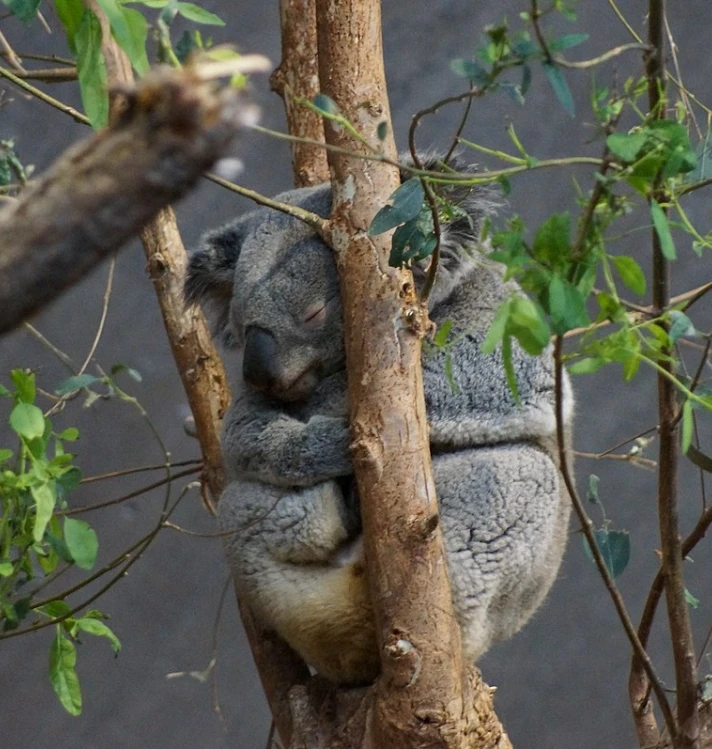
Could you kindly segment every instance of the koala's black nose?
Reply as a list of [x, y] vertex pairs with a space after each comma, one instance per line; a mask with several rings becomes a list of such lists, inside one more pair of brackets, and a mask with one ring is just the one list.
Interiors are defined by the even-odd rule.
[[246, 332], [243, 365], [243, 377], [247, 383], [261, 390], [268, 390], [280, 380], [281, 374], [278, 355], [278, 345], [276, 339], [272, 333], [258, 326], [249, 326]]

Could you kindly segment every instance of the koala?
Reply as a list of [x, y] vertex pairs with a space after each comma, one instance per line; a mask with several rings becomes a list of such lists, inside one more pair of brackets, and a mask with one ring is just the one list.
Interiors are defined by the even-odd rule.
[[[296, 650], [318, 673], [341, 685], [366, 683], [378, 677], [379, 659], [360, 536], [360, 517], [349, 450], [348, 402], [339, 282], [333, 251], [304, 223], [271, 209], [259, 209], [207, 235], [190, 259], [185, 286], [187, 304], [201, 304], [212, 323], [214, 334], [232, 359], [233, 399], [223, 423], [222, 445], [229, 481], [219, 504], [219, 525], [233, 534], [226, 541], [227, 558], [239, 588], [257, 617]], [[483, 188], [454, 187], [445, 194], [459, 208], [442, 228], [440, 269], [429, 302], [430, 317], [437, 326], [451, 320], [450, 343], [441, 349], [426, 345], [422, 361], [432, 460], [454, 608], [461, 630], [464, 657], [475, 661], [494, 644], [516, 633], [540, 605], [555, 579], [566, 543], [570, 503], [560, 472], [555, 441], [554, 372], [551, 351], [535, 358], [512, 346], [520, 402], [514, 400], [505, 379], [501, 351], [485, 355], [480, 348], [500, 301], [519, 290], [477, 243], [483, 218], [493, 210], [491, 195]], [[276, 198], [328, 218], [331, 208], [330, 184], [283, 193]], [[568, 440], [573, 410], [573, 396], [566, 380], [563, 401]], [[424, 267], [413, 267], [416, 284], [422, 283]], [[437, 169], [440, 162], [433, 157], [426, 168]]]

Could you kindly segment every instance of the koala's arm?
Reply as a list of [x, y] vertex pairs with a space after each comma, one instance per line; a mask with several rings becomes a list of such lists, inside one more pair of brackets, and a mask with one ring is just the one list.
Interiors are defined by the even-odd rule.
[[276, 486], [311, 486], [324, 481], [353, 474], [349, 451], [349, 435], [348, 422], [345, 417], [316, 415], [300, 420], [272, 406], [258, 394], [247, 392], [237, 396], [227, 413], [223, 424], [222, 447], [228, 471], [234, 477], [255, 480]]

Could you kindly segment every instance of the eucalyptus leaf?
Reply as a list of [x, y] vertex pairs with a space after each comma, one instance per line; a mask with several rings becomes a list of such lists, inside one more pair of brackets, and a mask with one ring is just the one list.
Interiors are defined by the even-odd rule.
[[645, 144], [646, 140], [646, 134], [642, 132], [634, 133], [612, 133], [606, 138], [606, 143], [610, 151], [624, 161], [629, 162], [633, 162]]
[[573, 98], [564, 73], [560, 67], [544, 61], [543, 66], [549, 83], [557, 98], [570, 117], [574, 117], [575, 113], [575, 108]]
[[420, 179], [416, 177], [408, 180], [401, 185], [389, 198], [393, 204], [382, 207], [375, 216], [371, 223], [368, 232], [370, 236], [378, 235], [416, 218], [420, 212], [424, 201], [424, 191]]
[[639, 264], [633, 258], [626, 256], [613, 256], [612, 259], [614, 265], [623, 282], [630, 290], [639, 295], [644, 295], [646, 291], [646, 278]]
[[177, 2], [176, 7], [179, 14], [185, 18], [200, 24], [208, 25], [225, 26], [225, 22], [218, 16], [193, 3], [187, 2]]
[[677, 256], [667, 217], [658, 202], [653, 199], [650, 203], [651, 213], [654, 226], [660, 241], [660, 246], [663, 256], [668, 260], [675, 260]]
[[82, 696], [78, 676], [75, 669], [76, 661], [76, 650], [74, 644], [63, 635], [58, 624], [56, 634], [51, 646], [49, 664], [49, 675], [50, 681], [62, 705], [68, 713], [76, 716], [81, 714], [82, 706]]
[[[602, 528], [594, 531], [595, 540], [610, 574], [613, 578], [617, 578], [627, 567], [630, 559], [630, 537], [626, 531], [618, 531]], [[593, 555], [587, 539], [583, 536], [584, 547], [589, 558], [593, 561]]]
[[69, 517], [66, 517], [64, 521], [64, 538], [68, 549], [75, 563], [82, 569], [90, 569], [94, 566], [98, 550], [98, 541], [96, 532], [87, 522]]
[[10, 11], [24, 22], [27, 22], [33, 19], [36, 15], [42, 0], [3, 0], [4, 4], [10, 9]]
[[80, 630], [92, 635], [106, 638], [110, 641], [112, 649], [116, 655], [121, 651], [121, 644], [118, 638], [115, 634], [105, 623], [94, 617], [83, 617], [75, 621], [75, 627]]
[[55, 509], [57, 496], [56, 488], [53, 482], [47, 482], [29, 488], [36, 505], [36, 512], [33, 530], [33, 539], [38, 543], [42, 541], [47, 526]]
[[30, 440], [43, 436], [45, 429], [45, 420], [42, 411], [35, 405], [29, 403], [19, 402], [13, 409], [10, 414], [10, 424], [12, 428], [17, 434]]
[[77, 68], [82, 100], [86, 113], [94, 129], [101, 129], [107, 124], [109, 108], [106, 67], [101, 49], [102, 31], [98, 20], [92, 11], [85, 10], [82, 16], [74, 38], [77, 56]]

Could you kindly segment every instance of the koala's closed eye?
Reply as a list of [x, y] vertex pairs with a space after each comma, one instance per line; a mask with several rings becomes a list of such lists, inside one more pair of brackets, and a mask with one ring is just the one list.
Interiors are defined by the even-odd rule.
[[333, 309], [338, 299], [338, 294], [335, 294], [327, 299], [318, 301], [308, 307], [304, 312], [301, 319], [301, 324], [308, 328], [316, 328], [320, 327], [326, 322], [327, 316]]

